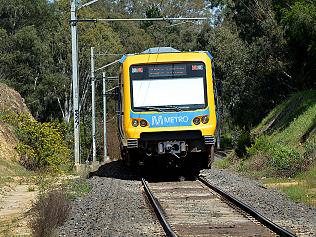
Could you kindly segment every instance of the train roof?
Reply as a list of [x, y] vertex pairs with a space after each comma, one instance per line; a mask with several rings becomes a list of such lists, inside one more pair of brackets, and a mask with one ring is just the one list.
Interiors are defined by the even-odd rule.
[[150, 48], [142, 52], [141, 54], [152, 54], [167, 53], [175, 53], [182, 52], [178, 50], [171, 47], [153, 47], [155, 48]]
[[[187, 51], [181, 51], [178, 50], [174, 48], [170, 47], [153, 47], [155, 48], [150, 48], [140, 53], [134, 54], [129, 54], [123, 55], [121, 59], [120, 58], [120, 63], [123, 63], [126, 59], [128, 56], [132, 56], [146, 54], [155, 54], [172, 53], [186, 53]], [[209, 51], [192, 51], [192, 52], [188, 51], [189, 52], [192, 53], [194, 52], [199, 53], [207, 53], [212, 60], [213, 58], [213, 57]]]

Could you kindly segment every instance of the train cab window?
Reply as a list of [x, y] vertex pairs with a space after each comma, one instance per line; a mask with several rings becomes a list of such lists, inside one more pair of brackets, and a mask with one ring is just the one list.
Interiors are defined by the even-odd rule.
[[129, 68], [130, 69], [132, 109], [135, 111], [158, 110], [192, 110], [206, 108], [207, 106], [207, 102], [206, 73], [205, 64], [201, 62], [190, 62], [188, 63], [160, 64], [134, 65]]

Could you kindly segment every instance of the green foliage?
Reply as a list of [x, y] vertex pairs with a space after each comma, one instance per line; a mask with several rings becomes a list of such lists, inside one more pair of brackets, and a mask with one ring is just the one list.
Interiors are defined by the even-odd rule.
[[227, 149], [232, 148], [233, 144], [232, 138], [231, 134], [227, 133], [225, 133], [225, 135], [224, 133], [222, 137], [221, 135], [220, 143], [220, 147], [224, 149]]
[[4, 117], [5, 121], [16, 127], [16, 134], [19, 140], [17, 147], [17, 150], [21, 157], [21, 162], [27, 169], [36, 170], [50, 169], [57, 172], [66, 171], [70, 169], [70, 150], [65, 141], [65, 128], [60, 124], [56, 122], [52, 122], [40, 123], [29, 116], [21, 114], [17, 115], [11, 113]]
[[[293, 200], [299, 202], [303, 202], [311, 206], [314, 206], [314, 208], [316, 204], [315, 203], [316, 194], [311, 190], [316, 187], [315, 184], [312, 186], [310, 186], [304, 182], [307, 179], [304, 180], [303, 178], [302, 182], [299, 182], [299, 185], [295, 185], [281, 188], [281, 191], [285, 193], [287, 195]], [[312, 180], [308, 178], [316, 178], [314, 177], [304, 177], [309, 179], [307, 180]]]
[[316, 70], [316, 31], [315, 27], [316, 23], [316, 3], [313, 1], [295, 1], [290, 8], [286, 8], [282, 9], [281, 23], [284, 25], [285, 31], [291, 51], [290, 51], [293, 58], [293, 72], [297, 75], [295, 78], [300, 89], [304, 89], [311, 88], [316, 86], [315, 80]]
[[218, 160], [217, 159], [214, 163], [214, 167], [221, 169], [225, 169], [229, 167], [230, 167], [231, 163], [231, 160], [230, 159], [226, 157], [226, 158]]
[[295, 149], [282, 145], [278, 144], [274, 144], [270, 147], [269, 151], [271, 156], [271, 158], [269, 161], [269, 165], [274, 169], [282, 174], [283, 173], [284, 173], [291, 176], [300, 172], [302, 167], [300, 166], [302, 163], [301, 155]]
[[252, 134], [257, 136], [255, 142], [251, 147], [247, 148], [248, 163], [250, 168], [256, 170], [264, 170], [268, 175], [285, 176], [293, 176], [310, 169], [315, 162], [316, 154], [316, 94], [314, 90], [296, 93], [274, 109], [270, 113], [254, 130]]
[[17, 161], [14, 161], [3, 158], [5, 157], [0, 156], [0, 188], [7, 185], [9, 183], [15, 183], [18, 178], [22, 178], [23, 179], [19, 182], [28, 182], [30, 178], [31, 175], [35, 175], [33, 174], [35, 173], [27, 171], [23, 166], [19, 165]]
[[91, 191], [91, 187], [87, 181], [86, 179], [81, 178], [79, 179], [71, 180], [66, 184], [68, 189], [68, 197], [71, 199], [73, 199], [79, 196], [83, 196]]
[[304, 159], [310, 164], [315, 163], [316, 153], [316, 138], [311, 138], [313, 139], [310, 139], [305, 143], [304, 148], [305, 146]]
[[[295, 148], [273, 142], [269, 136], [260, 136], [250, 148], [247, 148], [247, 155], [249, 158], [248, 165], [259, 172], [264, 170], [268, 171], [268, 175], [291, 177], [308, 168], [311, 163], [306, 157], [299, 153]], [[255, 163], [261, 164], [259, 165]]]
[[[315, 126], [316, 100], [316, 90], [311, 90], [309, 91], [304, 91], [293, 94], [290, 98], [285, 101], [274, 108], [262, 121], [253, 131], [253, 134], [260, 135], [264, 132], [270, 134], [277, 133], [280, 137], [278, 140], [286, 139], [286, 141], [294, 145], [302, 136], [306, 136], [310, 133], [309, 130], [313, 130], [313, 126]], [[292, 123], [291, 127], [288, 126]]]
[[246, 151], [247, 147], [251, 146], [251, 139], [250, 132], [248, 131], [242, 131], [242, 132], [239, 137], [237, 143], [237, 147], [236, 145], [235, 151], [236, 155], [241, 158], [246, 154]]
[[267, 136], [263, 135], [263, 136], [258, 137], [252, 145], [246, 149], [248, 157], [249, 156], [254, 156], [261, 153], [265, 153], [269, 152], [269, 151], [271, 144], [270, 138]]
[[[250, 157], [250, 163], [258, 162], [254, 159], [261, 159], [261, 167], [255, 167], [252, 163], [251, 167], [256, 169], [261, 170], [267, 169], [271, 171], [269, 175], [284, 176], [293, 176], [304, 170], [308, 167], [309, 163], [297, 150], [297, 149], [271, 141], [271, 137], [267, 136], [260, 136], [250, 148], [247, 148], [247, 156]], [[251, 161], [252, 158], [255, 161]]]
[[237, 166], [238, 167], [236, 167], [238, 172], [244, 172], [248, 170], [248, 166], [245, 160], [243, 160], [239, 162]]

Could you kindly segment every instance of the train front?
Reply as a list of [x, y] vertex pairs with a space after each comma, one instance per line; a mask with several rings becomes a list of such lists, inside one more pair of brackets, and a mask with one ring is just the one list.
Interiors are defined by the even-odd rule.
[[216, 128], [216, 112], [212, 65], [212, 58], [208, 52], [175, 52], [171, 53], [144, 54], [127, 56], [122, 64], [121, 85], [121, 107], [120, 126], [122, 157], [128, 164], [149, 162], [154, 158], [165, 161], [169, 164], [180, 165], [188, 161], [195, 162], [199, 159], [204, 167], [210, 165], [214, 157], [214, 148]]

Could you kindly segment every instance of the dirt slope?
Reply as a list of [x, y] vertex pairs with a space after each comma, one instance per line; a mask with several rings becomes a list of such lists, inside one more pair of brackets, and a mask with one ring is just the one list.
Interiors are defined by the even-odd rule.
[[[24, 100], [19, 93], [4, 84], [0, 83], [0, 114], [6, 111], [11, 111], [17, 113], [30, 113], [27, 107], [24, 102]], [[17, 140], [10, 127], [6, 124], [0, 120], [0, 159], [11, 160], [18, 160], [18, 155], [15, 149], [17, 142]], [[1, 170], [1, 163], [0, 165], [0, 172]]]
[[24, 102], [24, 100], [19, 93], [4, 84], [0, 83], [0, 237], [5, 236], [30, 236], [30, 231], [27, 227], [27, 220], [24, 214], [31, 206], [32, 201], [36, 198], [37, 192], [30, 192], [27, 181], [30, 175], [29, 172], [18, 163], [19, 156], [16, 150], [16, 146], [19, 140], [14, 136], [13, 128], [1, 120], [1, 115], [8, 111], [16, 113], [30, 113]]

